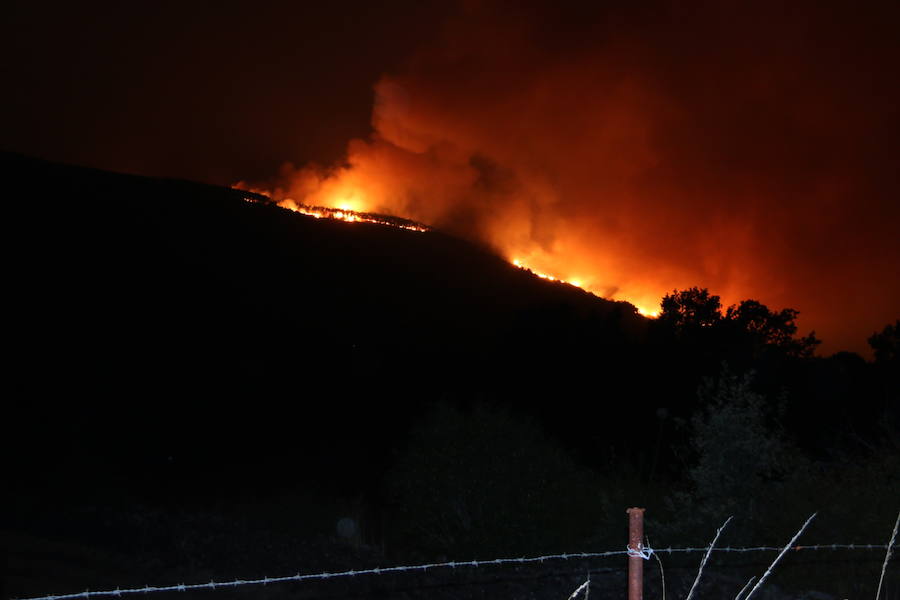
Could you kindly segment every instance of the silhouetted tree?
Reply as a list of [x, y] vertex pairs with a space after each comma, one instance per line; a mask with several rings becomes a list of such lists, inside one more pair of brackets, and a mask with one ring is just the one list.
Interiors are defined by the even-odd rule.
[[662, 310], [659, 319], [670, 324], [678, 331], [692, 328], [713, 326], [722, 319], [720, 297], [709, 293], [708, 289], [704, 288], [693, 287], [683, 291], [673, 290], [672, 294], [668, 294], [662, 299], [661, 306]]
[[799, 314], [798, 310], [787, 308], [777, 311], [773, 311], [759, 301], [747, 299], [736, 306], [732, 305], [727, 309], [724, 320], [744, 336], [751, 349], [755, 354], [765, 347], [774, 348], [782, 351], [789, 356], [806, 357], [812, 356], [815, 349], [821, 342], [815, 336], [815, 331], [799, 339], [794, 337], [797, 331], [795, 321]]
[[895, 323], [886, 325], [880, 333], [873, 333], [867, 340], [874, 353], [876, 363], [896, 363], [900, 357], [900, 318]]
[[681, 340], [707, 344], [710, 352], [723, 352], [723, 356], [742, 356], [750, 359], [758, 357], [764, 350], [775, 350], [792, 357], [810, 357], [820, 342], [813, 332], [801, 338], [796, 338], [798, 310], [787, 308], [775, 312], [757, 300], [748, 299], [727, 308], [723, 316], [720, 297], [712, 294], [705, 288], [693, 287], [682, 291], [675, 290], [663, 298], [660, 322], [671, 327]]

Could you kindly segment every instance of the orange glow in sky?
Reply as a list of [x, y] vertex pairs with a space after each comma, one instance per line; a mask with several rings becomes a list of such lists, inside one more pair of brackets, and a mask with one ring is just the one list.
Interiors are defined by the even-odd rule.
[[[605, 298], [632, 302], [643, 315], [655, 315], [663, 295], [692, 287], [708, 288], [726, 306], [753, 298], [774, 309], [796, 308], [801, 336], [815, 329], [823, 355], [843, 349], [866, 353], [866, 338], [898, 317], [900, 286], [895, 275], [900, 253], [894, 226], [897, 218], [896, 118], [891, 72], [864, 71], [847, 65], [895, 64], [841, 35], [845, 18], [813, 21], [807, 11], [779, 12], [777, 24], [753, 2], [739, 21], [719, 15], [715, 3], [704, 8], [702, 19], [692, 12], [675, 26], [663, 19], [644, 22], [639, 10], [617, 25], [599, 19], [580, 42], [543, 45], [546, 24], [539, 17], [515, 19], [488, 3], [472, 3], [463, 20], [448, 22], [440, 34], [376, 83], [371, 136], [348, 141], [345, 159], [333, 167], [287, 165], [269, 189], [275, 201], [399, 216], [491, 247], [496, 253], [545, 278], [566, 281]], [[759, 45], [758, 31], [765, 29], [768, 42]]]

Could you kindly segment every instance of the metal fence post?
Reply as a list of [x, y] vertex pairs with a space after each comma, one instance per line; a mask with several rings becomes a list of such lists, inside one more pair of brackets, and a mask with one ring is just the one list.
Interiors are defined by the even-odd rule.
[[628, 573], [628, 600], [642, 600], [643, 588], [643, 563], [644, 559], [642, 555], [643, 545], [643, 522], [644, 508], [630, 508], [626, 511], [629, 516]]

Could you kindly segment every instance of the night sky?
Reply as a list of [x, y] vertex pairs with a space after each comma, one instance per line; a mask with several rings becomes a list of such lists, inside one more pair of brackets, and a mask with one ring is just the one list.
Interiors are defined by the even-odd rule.
[[722, 296], [725, 305], [747, 298], [799, 310], [801, 333], [815, 328], [825, 354], [844, 349], [866, 352], [865, 338], [899, 316], [900, 117], [897, 3], [751, 2], [397, 2], [379, 3], [58, 3], [12, 2], [3, 15], [0, 146], [4, 150], [104, 169], [230, 185], [243, 181], [293, 201], [384, 212], [412, 218], [491, 245], [504, 257], [579, 283], [599, 295], [630, 301], [649, 311], [666, 292], [698, 285]]

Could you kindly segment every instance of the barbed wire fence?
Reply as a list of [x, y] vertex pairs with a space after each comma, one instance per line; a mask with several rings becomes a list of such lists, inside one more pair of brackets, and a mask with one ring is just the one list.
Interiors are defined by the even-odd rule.
[[[795, 543], [816, 515], [811, 515], [786, 546], [715, 547], [716, 542], [731, 517], [718, 529], [715, 537], [709, 546], [653, 548], [643, 542], [643, 509], [628, 509], [640, 511], [640, 519], [630, 518], [630, 544], [623, 550], [550, 554], [537, 556], [451, 561], [329, 572], [307, 573], [261, 578], [225, 580], [185, 584], [158, 585], [100, 590], [19, 598], [14, 600], [72, 600], [172, 592], [211, 591], [251, 586], [265, 586], [275, 584], [321, 581], [396, 574], [509, 565], [524, 565], [557, 561], [586, 560], [627, 556], [629, 576], [628, 600], [640, 600], [642, 596], [642, 575], [635, 579], [635, 572], [642, 573], [642, 562], [661, 554], [705, 553], [687, 599], [691, 599], [711, 553], [733, 553], [780, 552], [758, 580], [754, 576], [736, 596], [734, 600], [748, 600], [760, 588], [779, 562], [788, 552], [825, 551], [884, 551], [885, 555], [875, 600], [880, 600], [888, 564], [896, 547], [900, 515], [898, 514], [889, 542], [881, 544], [829, 544], [799, 545]], [[568, 596], [568, 600], [573, 600], [581, 595], [588, 600], [591, 583], [590, 574], [605, 571], [622, 571], [618, 569], [589, 569], [586, 580]], [[637, 520], [639, 529], [634, 529]]]

